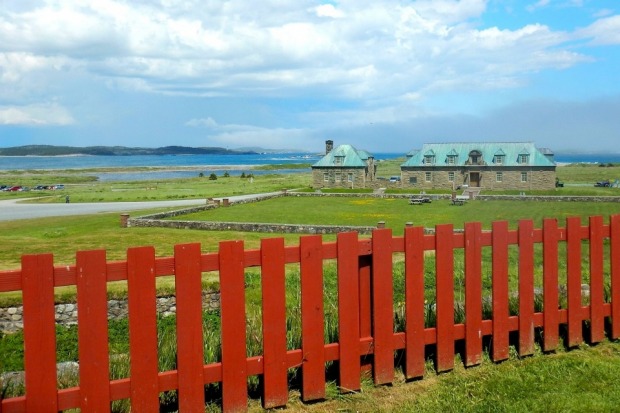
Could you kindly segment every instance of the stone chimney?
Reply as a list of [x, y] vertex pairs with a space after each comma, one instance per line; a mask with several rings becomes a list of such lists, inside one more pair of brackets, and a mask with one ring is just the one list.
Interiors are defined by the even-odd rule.
[[326, 155], [330, 153], [332, 151], [333, 147], [333, 140], [328, 140], [325, 142], [326, 146]]

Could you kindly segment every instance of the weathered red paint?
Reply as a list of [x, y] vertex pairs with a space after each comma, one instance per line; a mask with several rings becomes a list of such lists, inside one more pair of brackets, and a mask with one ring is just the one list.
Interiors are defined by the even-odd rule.
[[157, 411], [159, 407], [159, 393], [157, 376], [158, 372], [157, 327], [155, 267], [155, 250], [151, 247], [143, 247], [139, 248], [130, 248], [127, 252], [127, 274], [128, 290], [129, 324], [131, 395], [131, 411]]
[[559, 336], [559, 322], [558, 307], [559, 303], [558, 292], [558, 246], [559, 238], [557, 221], [554, 219], [545, 219], [543, 222], [543, 312], [544, 324], [543, 351], [552, 351], [557, 348]]
[[405, 355], [406, 359], [405, 374], [408, 379], [422, 377], [425, 370], [425, 342], [424, 337], [425, 321], [424, 255], [424, 227], [411, 227], [405, 229], [405, 294], [406, 340]]
[[589, 218], [589, 232], [590, 280], [590, 309], [591, 307], [590, 340], [593, 343], [597, 343], [603, 340], [605, 336], [604, 313], [604, 289], [603, 266], [604, 259], [603, 226], [603, 218], [600, 216], [594, 216]]
[[518, 238], [519, 252], [519, 262], [518, 266], [519, 278], [519, 355], [523, 356], [534, 354], [534, 312], [535, 308], [534, 283], [534, 228], [533, 221], [529, 220], [521, 220], [519, 223]]
[[494, 361], [499, 361], [507, 359], [509, 355], [509, 327], [508, 323], [509, 311], [509, 294], [508, 271], [508, 221], [500, 221], [492, 223], [492, 294], [493, 316], [493, 334], [492, 357]]
[[436, 363], [436, 369], [440, 372], [453, 369], [454, 365], [454, 263], [453, 236], [453, 224], [436, 225], [436, 321], [436, 333], [437, 337], [436, 346], [437, 350]]
[[29, 255], [22, 257], [22, 268], [24, 340], [25, 346], [28, 350], [24, 353], [25, 374], [25, 383], [27, 391], [26, 410], [36, 412], [58, 412], [57, 389], [55, 320], [54, 301], [53, 257], [50, 253], [42, 255]]
[[227, 411], [245, 411], [247, 407], [247, 370], [245, 288], [244, 264], [243, 257], [244, 245], [242, 241], [226, 241], [220, 243], [220, 279], [221, 301], [222, 357], [222, 367], [223, 409]]
[[466, 316], [465, 327], [465, 366], [471, 366], [480, 364], [482, 360], [482, 248], [481, 239], [482, 227], [480, 223], [469, 223], [465, 225], [464, 241], [465, 255], [465, 312]]
[[302, 397], [304, 401], [311, 401], [325, 398], [324, 312], [323, 290], [322, 240], [320, 236], [304, 236], [300, 240], [301, 303], [302, 311], [302, 351], [303, 355], [302, 370]]
[[568, 317], [568, 338], [567, 343], [569, 347], [574, 347], [582, 344], [582, 328], [581, 305], [582, 294], [581, 287], [581, 264], [582, 260], [581, 247], [581, 217], [569, 217], [566, 221], [566, 236], [567, 240], [566, 247], [567, 271], [567, 295], [568, 305], [567, 309]]
[[338, 234], [337, 239], [338, 269], [338, 317], [339, 349], [339, 385], [342, 391], [346, 392], [359, 390], [361, 386], [360, 356], [359, 351], [360, 344], [359, 323], [359, 290], [357, 233], [352, 232]]
[[374, 365], [373, 375], [375, 384], [383, 384], [392, 383], [394, 376], [394, 358], [393, 335], [394, 330], [393, 323], [394, 316], [392, 252], [392, 229], [375, 229], [372, 236], [373, 245], [372, 250], [374, 260], [372, 278], [373, 304]]
[[285, 273], [285, 251], [283, 238], [270, 238], [261, 241], [261, 264], [262, 270], [261, 274], [263, 341], [263, 408], [272, 408], [285, 406], [288, 400], [287, 355], [286, 332], [286, 296]]
[[104, 250], [78, 252], [76, 257], [77, 277], [78, 331], [78, 348], [80, 360], [79, 376], [80, 380], [80, 407], [82, 411], [108, 411], [111, 401], [109, 385], [109, 356], [108, 343], [106, 254]]

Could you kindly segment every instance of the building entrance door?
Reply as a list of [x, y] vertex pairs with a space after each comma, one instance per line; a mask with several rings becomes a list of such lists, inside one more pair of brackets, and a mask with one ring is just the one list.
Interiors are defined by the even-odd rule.
[[470, 172], [469, 177], [469, 186], [472, 187], [479, 187], [480, 185], [480, 173], [478, 172]]

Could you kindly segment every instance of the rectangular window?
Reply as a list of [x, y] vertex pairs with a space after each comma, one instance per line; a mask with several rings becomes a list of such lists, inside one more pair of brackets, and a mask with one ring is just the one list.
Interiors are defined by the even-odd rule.
[[496, 172], [496, 182], [502, 182], [503, 180], [503, 173], [501, 172]]
[[502, 164], [503, 162], [503, 156], [499, 155], [496, 155], [495, 158], [495, 163], [498, 164]]
[[523, 155], [519, 155], [518, 163], [521, 164], [527, 164], [528, 162], [528, 155], [526, 154], [521, 154]]
[[521, 182], [527, 182], [528, 180], [527, 172], [521, 172]]
[[410, 177], [409, 179], [409, 183], [412, 184], [417, 184], [417, 177], [413, 176], [415, 177]]
[[350, 173], [348, 175], [348, 182], [353, 182], [353, 175], [354, 174]]
[[432, 175], [431, 172], [425, 172], [425, 181], [427, 182], [431, 182]]
[[335, 180], [336, 182], [340, 182], [342, 180], [341, 175], [341, 173], [336, 173], [335, 176]]
[[448, 164], [450, 165], [454, 165], [456, 162], [455, 158], [457, 157], [453, 156], [448, 156]]
[[329, 181], [329, 175], [328, 173], [324, 173], [324, 181], [327, 182]]
[[448, 172], [448, 179], [450, 182], [454, 182], [455, 178], [455, 173], [453, 172]]

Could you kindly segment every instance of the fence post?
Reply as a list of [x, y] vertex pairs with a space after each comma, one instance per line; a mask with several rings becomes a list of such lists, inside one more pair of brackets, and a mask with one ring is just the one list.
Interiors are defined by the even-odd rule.
[[[590, 259], [590, 297], [591, 319], [590, 342], [595, 343], [602, 341], [605, 336], [604, 309], [604, 285], [603, 268], [604, 254], [603, 231], [603, 220], [602, 216], [590, 217], [589, 223], [590, 229], [590, 247], [589, 251]], [[611, 259], [614, 259], [612, 255]]]
[[358, 261], [359, 254], [358, 241], [358, 234], [354, 232], [338, 233], [337, 238], [338, 306], [339, 344], [339, 385], [342, 392], [359, 390], [361, 386], [360, 351], [360, 331]]
[[423, 376], [425, 369], [425, 299], [424, 294], [425, 290], [424, 281], [424, 227], [406, 227], [405, 232], [405, 305], [406, 335], [405, 376], [409, 379]]
[[611, 339], [618, 339], [620, 336], [620, 214], [618, 215], [613, 215], [610, 220], [610, 250], [611, 272], [611, 312], [612, 318]]
[[534, 228], [533, 221], [529, 220], [520, 220], [518, 234], [519, 256], [518, 272], [519, 278], [519, 356], [532, 355], [534, 351], [534, 307], [535, 303], [534, 290]]
[[303, 357], [302, 368], [302, 400], [307, 401], [325, 398], [325, 364], [324, 341], [324, 314], [323, 291], [322, 240], [320, 235], [300, 237], [301, 306], [302, 320], [302, 353]]
[[263, 408], [268, 409], [287, 405], [288, 397], [287, 362], [286, 320], [285, 258], [284, 239], [279, 238], [261, 239], [261, 251], [262, 313], [263, 335], [263, 396], [262, 400]]
[[110, 387], [107, 306], [107, 272], [106, 253], [103, 249], [94, 251], [83, 251], [77, 252], [76, 262], [77, 278], [78, 330], [78, 347], [80, 362], [79, 376], [80, 382], [80, 405], [81, 411], [108, 411], [110, 407]]
[[374, 384], [386, 384], [393, 382], [394, 374], [393, 320], [394, 316], [393, 301], [393, 275], [392, 252], [392, 229], [375, 229], [372, 236], [372, 254], [373, 258], [372, 281], [372, 311], [374, 346]]
[[246, 331], [244, 243], [240, 241], [224, 241], [219, 244], [220, 286], [221, 294], [222, 366], [222, 406], [224, 411], [247, 410], [247, 364]]
[[482, 278], [481, 223], [465, 223], [465, 229], [464, 239], [465, 245], [465, 313], [466, 318], [465, 327], [465, 366], [471, 366], [480, 364], [482, 360]]
[[43, 255], [27, 255], [22, 257], [22, 288], [23, 292], [24, 352], [26, 399], [26, 411], [47, 412], [58, 412], [57, 389], [56, 349], [54, 297], [53, 257], [50, 253]]
[[453, 276], [454, 272], [453, 229], [453, 224], [436, 225], [435, 245], [436, 255], [436, 353], [436, 370], [439, 372], [451, 370], [454, 366], [454, 280]]
[[131, 411], [155, 411], [159, 410], [157, 328], [155, 262], [155, 251], [153, 247], [128, 248], [127, 255], [129, 327], [131, 393]]
[[570, 217], [566, 219], [566, 249], [567, 271], [567, 298], [568, 332], [567, 343], [568, 347], [575, 347], [582, 343], [582, 326], [581, 305], [582, 301], [581, 284], [581, 265], [582, 259], [581, 246], [582, 242], [581, 231], [581, 217]]
[[558, 307], [559, 303], [558, 294], [558, 250], [559, 232], [556, 218], [548, 218], [543, 221], [543, 326], [544, 330], [543, 345], [543, 351], [549, 352], [555, 350], [558, 344], [559, 336], [559, 320]]

